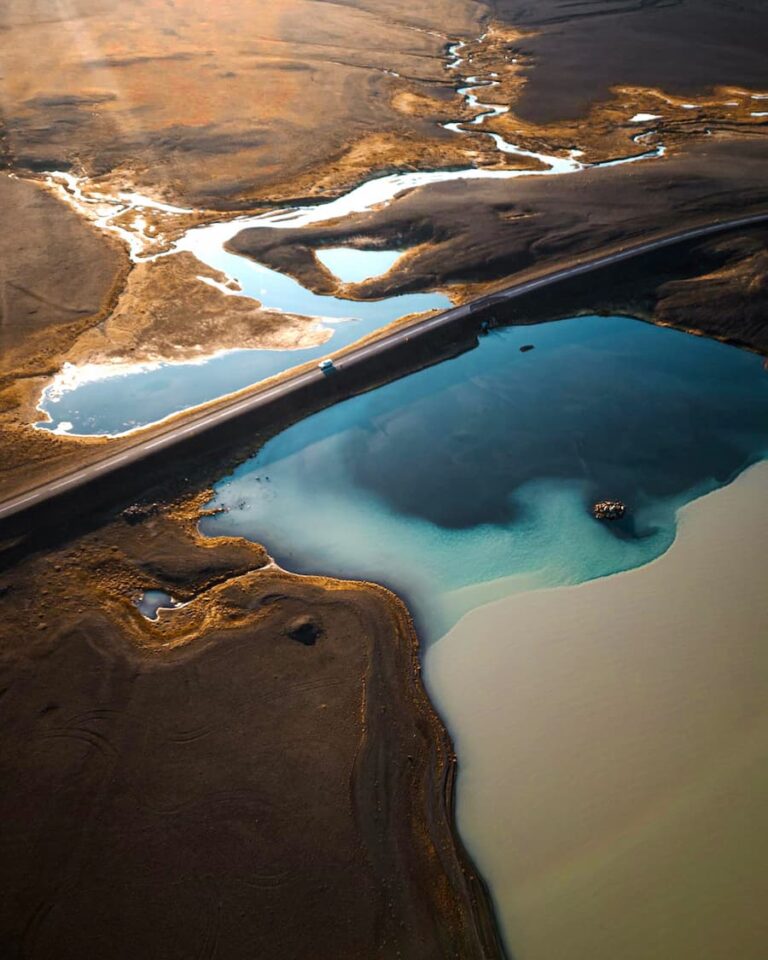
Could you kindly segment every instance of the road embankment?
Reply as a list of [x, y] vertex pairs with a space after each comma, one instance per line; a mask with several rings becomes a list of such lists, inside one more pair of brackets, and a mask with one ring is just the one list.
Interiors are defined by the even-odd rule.
[[629, 246], [623, 246], [510, 285], [438, 315], [398, 325], [382, 335], [339, 354], [334, 371], [327, 376], [311, 364], [290, 372], [279, 379], [176, 417], [148, 431], [140, 431], [115, 453], [104, 443], [97, 446], [93, 461], [76, 471], [20, 493], [0, 505], [0, 537], [5, 543], [8, 558], [53, 536], [69, 535], [96, 521], [107, 510], [118, 509], [162, 483], [188, 483], [191, 478], [213, 480], [205, 465], [214, 464], [216, 474], [259, 445], [267, 436], [324, 407], [472, 348], [485, 327], [527, 321], [511, 310], [514, 303], [529, 303], [543, 292], [590, 277], [597, 289], [611, 272], [681, 245], [768, 223], [767, 212], [729, 220], [705, 223]]

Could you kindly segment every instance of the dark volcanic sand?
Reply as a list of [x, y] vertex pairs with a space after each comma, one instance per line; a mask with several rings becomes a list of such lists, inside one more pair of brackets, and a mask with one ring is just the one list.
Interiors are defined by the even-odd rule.
[[[2, 832], [0, 938], [3, 958], [77, 960], [196, 957], [355, 960], [366, 958], [479, 958], [500, 956], [483, 893], [450, 835], [453, 751], [420, 686], [413, 631], [402, 607], [381, 589], [302, 579], [272, 571], [242, 573], [265, 562], [261, 550], [239, 541], [195, 545], [157, 516], [135, 528], [121, 522], [56, 554], [31, 560], [0, 578], [0, 732]], [[129, 600], [140, 584], [161, 586], [185, 599], [199, 591], [199, 599], [159, 626], [144, 622]]]
[[494, 15], [505, 23], [536, 33], [520, 42], [520, 49], [533, 60], [531, 68], [526, 71], [527, 82], [514, 112], [533, 122], [545, 122], [581, 116], [593, 100], [605, 98], [613, 85], [655, 87], [676, 95], [694, 95], [721, 84], [768, 91], [768, 61], [766, 57], [766, 8], [763, 0], [630, 0], [526, 0], [492, 0]]

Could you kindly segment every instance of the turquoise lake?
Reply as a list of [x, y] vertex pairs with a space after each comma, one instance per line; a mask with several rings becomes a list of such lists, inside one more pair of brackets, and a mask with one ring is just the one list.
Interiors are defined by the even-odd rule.
[[[321, 412], [283, 431], [217, 486], [212, 504], [226, 510], [201, 522], [208, 535], [240, 534], [264, 544], [279, 564], [290, 570], [377, 581], [391, 587], [408, 602], [424, 640], [435, 640], [471, 608], [516, 591], [588, 580], [644, 564], [664, 552], [674, 538], [676, 510], [684, 503], [727, 482], [768, 452], [768, 376], [761, 358], [729, 346], [625, 318], [592, 316], [494, 332], [468, 353]], [[601, 498], [619, 498], [629, 506], [626, 520], [602, 524], [591, 517], [591, 504]]]

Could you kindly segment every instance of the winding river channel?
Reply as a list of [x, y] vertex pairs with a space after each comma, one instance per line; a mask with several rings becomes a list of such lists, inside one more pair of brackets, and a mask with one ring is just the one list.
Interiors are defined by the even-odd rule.
[[[67, 365], [44, 390], [38, 408], [47, 416], [37, 427], [74, 436], [119, 436], [160, 421], [176, 413], [236, 391], [311, 360], [317, 360], [407, 315], [449, 307], [449, 297], [437, 292], [415, 293], [378, 300], [352, 300], [312, 293], [294, 279], [226, 249], [227, 242], [244, 229], [293, 229], [353, 215], [390, 202], [404, 191], [453, 180], [495, 179], [576, 174], [590, 167], [579, 160], [576, 148], [562, 155], [535, 152], [509, 142], [495, 132], [482, 129], [485, 122], [506, 112], [508, 108], [479, 101], [478, 92], [499, 85], [492, 77], [469, 76], [457, 90], [474, 115], [472, 119], [445, 123], [444, 128], [457, 135], [490, 137], [500, 154], [537, 161], [538, 169], [516, 169], [473, 167], [452, 170], [416, 171], [372, 178], [332, 201], [282, 209], [267, 214], [226, 220], [191, 229], [167, 252], [150, 253], [158, 238], [148, 232], [145, 214], [152, 208], [173, 216], [195, 212], [123, 191], [116, 198], [97, 191], [91, 192], [71, 173], [51, 173], [49, 180], [64, 196], [90, 214], [99, 227], [123, 238], [135, 263], [189, 251], [202, 263], [236, 281], [236, 290], [214, 283], [224, 294], [238, 293], [261, 303], [264, 307], [317, 319], [333, 335], [324, 345], [296, 350], [229, 350], [190, 362], [108, 363], [77, 366]], [[358, 282], [379, 274], [378, 262], [370, 261], [361, 268], [360, 251], [333, 249], [333, 261], [342, 282], [351, 268]], [[596, 166], [652, 160], [664, 155], [663, 144], [648, 150]], [[449, 45], [447, 69], [460, 72], [465, 42]], [[388, 258], [390, 269], [396, 269], [397, 251], [368, 251]]]
[[[760, 358], [732, 347], [621, 317], [590, 317], [491, 332], [474, 351], [329, 408], [286, 429], [217, 486], [211, 505], [223, 509], [201, 522], [204, 534], [250, 536], [289, 570], [384, 582], [407, 601], [425, 645], [424, 676], [431, 696], [454, 736], [459, 758], [458, 819], [462, 836], [491, 888], [504, 937], [517, 960], [650, 960], [657, 957], [759, 956], [738, 948], [754, 878], [749, 869], [757, 776], [755, 758], [768, 743], [765, 713], [751, 666], [764, 647], [765, 593], [754, 578], [768, 562], [764, 491], [768, 435], [768, 377]], [[156, 255], [141, 216], [153, 203], [137, 194], [96, 195], [68, 173], [50, 177], [80, 207], [91, 206], [98, 226], [122, 235], [135, 262], [185, 251], [237, 282], [238, 292], [271, 308], [311, 317], [334, 332], [326, 345], [293, 351], [237, 350], [193, 362], [67, 368], [43, 391], [41, 428], [74, 435], [121, 435], [330, 353], [407, 314], [443, 308], [450, 300], [436, 291], [366, 302], [313, 294], [291, 278], [229, 251], [226, 243], [244, 228], [297, 228], [371, 209], [408, 189], [451, 180], [574, 175], [587, 168], [576, 148], [558, 156], [528, 151], [482, 126], [508, 109], [478, 99], [498, 82], [491, 76], [462, 76], [464, 43], [453, 43], [446, 66], [462, 78], [457, 90], [475, 117], [444, 124], [455, 135], [491, 137], [499, 154], [538, 161], [536, 169], [474, 168], [402, 173], [370, 179], [335, 200], [190, 228], [171, 250]], [[402, 251], [329, 249], [316, 255], [340, 280], [354, 284], [394, 269]], [[619, 498], [629, 506], [626, 518], [612, 525], [594, 521], [589, 507], [600, 498]], [[144, 613], [151, 617], [173, 598], [147, 594]], [[611, 164], [651, 160], [664, 155], [661, 145]], [[739, 795], [727, 792], [733, 776], [739, 778]], [[168, 215], [191, 213], [163, 204]]]

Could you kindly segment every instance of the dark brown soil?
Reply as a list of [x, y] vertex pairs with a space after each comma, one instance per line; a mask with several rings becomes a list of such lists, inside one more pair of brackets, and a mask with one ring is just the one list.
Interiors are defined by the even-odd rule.
[[49, 356], [59, 354], [74, 339], [77, 333], [103, 314], [127, 272], [128, 258], [123, 246], [83, 220], [76, 212], [34, 183], [0, 175], [0, 207], [3, 217], [0, 239], [0, 283], [3, 295], [0, 301], [0, 377], [12, 369], [34, 373], [38, 364], [49, 366]]
[[[414, 248], [396, 272], [356, 287], [359, 297], [383, 297], [398, 291], [453, 287], [455, 295], [468, 298], [503, 283], [619, 247], [628, 242], [707, 222], [766, 210], [765, 171], [768, 160], [768, 137], [702, 143], [683, 155], [626, 166], [606, 167], [554, 178], [527, 178], [508, 181], [457, 181], [410, 192], [384, 209], [327, 226], [320, 225], [295, 231], [244, 231], [232, 240], [232, 247], [280, 269], [288, 269], [305, 282], [320, 289], [327, 280], [313, 255], [313, 248], [350, 242], [365, 246]], [[674, 256], [665, 252], [651, 272], [644, 261], [646, 287], [654, 288], [677, 277], [684, 285], [663, 288], [664, 304], [656, 318], [685, 329], [701, 329], [714, 336], [730, 337], [768, 352], [768, 317], [761, 239], [743, 245], [714, 241], [708, 245], [714, 257], [703, 261], [698, 273], [693, 264], [677, 268]], [[594, 276], [583, 283], [593, 303], [574, 302], [573, 309], [596, 310], [609, 299], [613, 308], [629, 313], [637, 298], [625, 303], [611, 286], [611, 271], [605, 287]], [[538, 295], [524, 308], [542, 314], [536, 299], [547, 301], [547, 294]], [[552, 293], [556, 299], [574, 291], [571, 286]], [[518, 310], [508, 322], [526, 322]], [[691, 279], [707, 275], [700, 285]], [[671, 267], [658, 273], [665, 260]]]
[[593, 100], [603, 100], [614, 85], [660, 88], [677, 95], [696, 95], [719, 85], [740, 86], [768, 92], [765, 32], [765, 6], [762, 0], [659, 0], [585, 0], [576, 4], [570, 0], [491, 0], [495, 18], [533, 33], [520, 44], [521, 51], [530, 59], [527, 81], [515, 110], [521, 117], [539, 124], [583, 115]]
[[[210, 957], [235, 958], [479, 958], [500, 956], [484, 891], [451, 834], [454, 763], [451, 744], [422, 691], [414, 633], [404, 607], [381, 588], [296, 577], [267, 568], [262, 550], [242, 541], [199, 541], [185, 519], [158, 514], [134, 526], [120, 521], [53, 554], [32, 558], [0, 578], [0, 743], [4, 856], [0, 860], [2, 957], [77, 960]], [[133, 597], [148, 586], [164, 587], [189, 605], [150, 624], [133, 607]]]
[[129, 270], [129, 259], [123, 245], [83, 220], [78, 213], [37, 184], [0, 174], [0, 204], [3, 214], [3, 229], [0, 233], [0, 281], [3, 287], [0, 302], [0, 487], [7, 496], [20, 484], [27, 484], [56, 470], [71, 467], [87, 452], [85, 447], [33, 430], [34, 404], [47, 378], [58, 372], [62, 358], [82, 334], [97, 327], [112, 310]]

